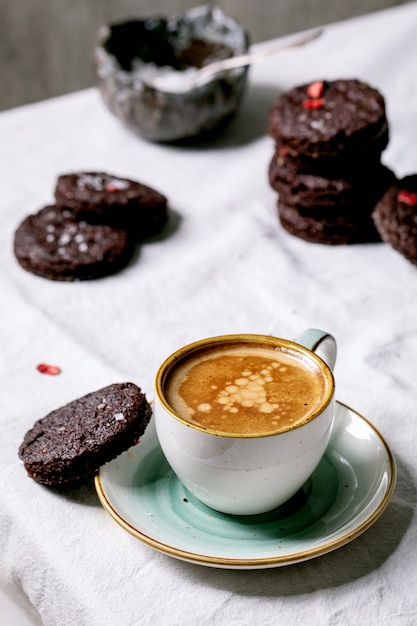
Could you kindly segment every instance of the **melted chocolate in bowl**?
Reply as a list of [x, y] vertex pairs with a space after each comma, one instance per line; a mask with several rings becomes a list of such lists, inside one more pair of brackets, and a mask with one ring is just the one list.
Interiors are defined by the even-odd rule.
[[243, 345], [216, 346], [193, 354], [176, 365], [166, 377], [164, 390], [168, 403], [179, 416], [204, 428], [222, 433], [252, 435], [284, 431], [304, 423], [316, 415], [322, 408], [329, 393], [328, 381], [317, 364], [302, 353], [282, 347], [268, 347], [251, 343]]

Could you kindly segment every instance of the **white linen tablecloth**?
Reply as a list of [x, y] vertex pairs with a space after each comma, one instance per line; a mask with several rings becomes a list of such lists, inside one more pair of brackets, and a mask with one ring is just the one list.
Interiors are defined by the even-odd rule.
[[[417, 268], [386, 244], [333, 247], [306, 243], [285, 233], [277, 221], [275, 193], [268, 187], [267, 170], [274, 144], [265, 132], [268, 107], [277, 94], [297, 84], [321, 78], [359, 78], [378, 88], [385, 96], [392, 137], [382, 159], [400, 176], [417, 171], [417, 2], [327, 27], [322, 37], [306, 48], [252, 67], [249, 90], [240, 114], [216, 141], [185, 148], [150, 144], [130, 134], [106, 111], [96, 88], [0, 114], [1, 216], [0, 242], [1, 324], [0, 582], [9, 595], [24, 606], [36, 624], [92, 626], [231, 624], [408, 625], [417, 624], [417, 526], [415, 512], [417, 497]], [[64, 497], [29, 480], [16, 453], [25, 432], [39, 418], [68, 401], [113, 382], [133, 380], [151, 397], [156, 366], [178, 346], [209, 335], [239, 332], [273, 334], [295, 339], [307, 327], [325, 328], [338, 340], [337, 398], [368, 418], [386, 438], [395, 456], [398, 470], [397, 486], [388, 508], [373, 526], [353, 542], [325, 556], [287, 567], [253, 571], [224, 570], [189, 564], [157, 552], [125, 532], [101, 507], [92, 483]], [[143, 245], [134, 261], [118, 275], [91, 282], [63, 283], [48, 281], [21, 270], [12, 253], [14, 229], [24, 217], [51, 202], [57, 175], [79, 170], [101, 170], [137, 179], [158, 189], [168, 197], [175, 218], [169, 235]], [[35, 366], [42, 361], [59, 365], [63, 372], [56, 378], [39, 374]]]

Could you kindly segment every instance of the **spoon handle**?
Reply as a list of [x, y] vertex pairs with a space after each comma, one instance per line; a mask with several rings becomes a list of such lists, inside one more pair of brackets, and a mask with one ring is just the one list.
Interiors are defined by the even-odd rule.
[[288, 41], [265, 47], [258, 51], [249, 52], [245, 54], [228, 58], [223, 60], [211, 63], [201, 68], [198, 72], [198, 80], [219, 72], [246, 66], [262, 60], [268, 57], [290, 49], [302, 46], [314, 40], [320, 36], [323, 29], [317, 28], [305, 32], [300, 35], [295, 36]]

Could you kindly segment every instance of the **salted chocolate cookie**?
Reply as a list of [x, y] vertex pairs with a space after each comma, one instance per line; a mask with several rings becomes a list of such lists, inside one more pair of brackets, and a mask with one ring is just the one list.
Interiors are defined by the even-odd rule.
[[283, 202], [303, 206], [313, 206], [317, 205], [328, 206], [332, 206], [336, 203], [344, 203], [348, 201], [350, 193], [354, 187], [354, 182], [345, 178], [330, 179], [316, 174], [311, 174], [304, 172], [300, 172], [287, 161], [284, 165], [280, 165], [278, 159], [274, 156], [269, 164], [268, 176], [270, 185], [279, 195]]
[[314, 207], [332, 207], [344, 205], [373, 207], [389, 186], [395, 179], [393, 172], [379, 161], [375, 163], [370, 163], [363, 170], [347, 169], [336, 178], [299, 171], [291, 160], [282, 160], [275, 154], [270, 163], [268, 173], [270, 186], [279, 193], [280, 200], [285, 204], [289, 204], [305, 208]]
[[327, 177], [336, 179], [345, 177], [347, 172], [364, 172], [370, 166], [379, 162], [382, 154], [388, 143], [388, 126], [385, 135], [380, 136], [366, 146], [357, 151], [341, 151], [337, 156], [322, 156], [317, 153], [312, 156], [307, 153], [294, 153], [280, 142], [275, 142], [275, 151], [274, 155], [278, 164], [295, 169], [300, 173], [305, 173]]
[[417, 173], [403, 178], [390, 187], [385, 194], [377, 204], [373, 212], [372, 216], [378, 231], [383, 241], [388, 243], [408, 260], [412, 263], [417, 265]]
[[111, 460], [136, 443], [144, 432], [151, 416], [151, 409], [145, 396], [135, 384], [129, 382], [113, 384], [75, 400], [57, 409], [35, 422], [34, 426], [26, 433], [18, 451], [20, 457], [29, 476], [39, 483], [55, 487], [76, 485], [93, 477], [100, 466]]
[[71, 208], [78, 220], [83, 220], [93, 223], [100, 223], [126, 229], [138, 239], [144, 239], [159, 233], [166, 224], [168, 217], [167, 198], [154, 189], [135, 181], [100, 172], [81, 172], [58, 176], [55, 192], [56, 203]]
[[38, 212], [25, 218], [16, 230], [14, 240], [14, 253], [19, 264], [27, 271], [50, 280], [69, 281], [94, 279], [106, 276], [116, 272], [125, 267], [132, 257], [135, 249], [135, 241], [127, 231], [106, 225], [92, 225], [84, 221], [77, 221], [71, 211], [55, 205], [45, 207]]
[[293, 158], [326, 159], [343, 156], [347, 159], [377, 143], [380, 149], [386, 147], [389, 137], [384, 98], [380, 92], [367, 84], [355, 79], [341, 79], [333, 81], [318, 81], [293, 88], [276, 99], [271, 105], [268, 120], [269, 133], [280, 147], [284, 147]]
[[296, 206], [283, 204], [279, 199], [278, 204], [278, 214], [281, 225], [288, 233], [308, 242], [332, 245], [348, 245], [362, 243], [370, 243], [382, 240], [372, 220], [370, 208], [366, 211], [356, 207], [333, 208], [323, 207], [319, 208], [314, 211], [308, 210], [303, 210]]

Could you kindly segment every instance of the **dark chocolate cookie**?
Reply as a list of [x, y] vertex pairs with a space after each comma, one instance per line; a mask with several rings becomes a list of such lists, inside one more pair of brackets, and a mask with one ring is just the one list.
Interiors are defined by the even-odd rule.
[[55, 192], [56, 203], [71, 208], [78, 220], [85, 220], [91, 223], [100, 223], [126, 229], [138, 239], [143, 239], [154, 235], [160, 232], [166, 224], [168, 217], [167, 198], [154, 189], [133, 180], [122, 178], [101, 172], [82, 172], [70, 174], [64, 174], [58, 177]]
[[344, 205], [372, 207], [395, 179], [394, 173], [378, 161], [374, 163], [370, 163], [363, 170], [347, 169], [337, 178], [333, 178], [298, 170], [292, 161], [282, 160], [275, 154], [270, 163], [268, 172], [269, 182], [272, 188], [279, 193], [280, 199], [283, 203], [305, 208], [313, 207], [334, 207]]
[[125, 230], [105, 225], [91, 225], [84, 221], [77, 221], [71, 211], [56, 205], [43, 207], [38, 213], [26, 217], [16, 230], [14, 241], [14, 252], [17, 260], [24, 269], [34, 274], [53, 280], [68, 281], [94, 279], [114, 273], [127, 265], [133, 255], [135, 248], [134, 238]]
[[275, 100], [270, 108], [268, 122], [269, 133], [279, 145], [284, 146], [294, 158], [301, 154], [310, 159], [339, 157], [343, 155], [355, 154], [378, 141], [384, 148], [388, 142], [388, 125], [386, 117], [385, 102], [381, 93], [367, 84], [355, 79], [341, 79], [333, 81], [320, 81], [295, 87]]
[[279, 141], [275, 142], [275, 156], [278, 164], [296, 169], [299, 173], [305, 173], [323, 176], [330, 178], [343, 178], [347, 172], [364, 171], [371, 165], [380, 161], [382, 153], [387, 146], [389, 130], [387, 125], [386, 133], [381, 135], [368, 145], [356, 151], [346, 151], [342, 150], [338, 155], [328, 156], [323, 156], [315, 152], [313, 156], [306, 153], [296, 153], [292, 151]]
[[18, 453], [29, 476], [39, 483], [51, 486], [72, 486], [92, 478], [100, 466], [111, 460], [136, 443], [145, 430], [151, 416], [151, 408], [139, 387], [132, 383], [117, 383], [88, 394], [53, 411], [43, 418], [35, 422], [34, 426], [26, 433]]
[[413, 174], [405, 177], [397, 182], [389, 188], [385, 194], [377, 204], [372, 215], [377, 229], [380, 234], [381, 238], [412, 263], [417, 265], [417, 174]]
[[288, 233], [311, 243], [317, 243], [331, 245], [345, 245], [376, 242], [381, 240], [380, 236], [371, 217], [371, 210], [366, 211], [353, 207], [336, 208], [322, 207], [314, 211], [301, 209], [293, 205], [287, 205], [278, 200], [278, 214], [281, 225]]

